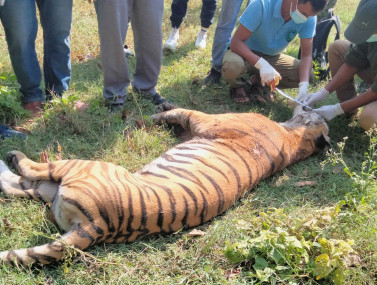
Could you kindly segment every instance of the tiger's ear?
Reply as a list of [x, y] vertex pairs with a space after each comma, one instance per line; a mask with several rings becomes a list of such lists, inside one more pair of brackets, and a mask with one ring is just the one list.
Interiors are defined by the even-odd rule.
[[330, 142], [330, 138], [326, 135], [322, 133], [319, 137], [317, 137], [315, 141], [315, 145], [318, 150], [324, 150], [326, 151], [331, 148]]

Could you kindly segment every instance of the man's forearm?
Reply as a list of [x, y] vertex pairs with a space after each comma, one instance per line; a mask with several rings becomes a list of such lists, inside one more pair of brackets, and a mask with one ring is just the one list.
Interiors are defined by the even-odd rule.
[[312, 57], [311, 55], [309, 56], [303, 57], [300, 59], [299, 74], [300, 82], [309, 82], [311, 70], [312, 68]]
[[353, 78], [356, 74], [358, 70], [357, 68], [351, 66], [346, 63], [343, 63], [343, 64], [329, 83], [325, 86], [326, 90], [328, 90], [330, 94], [331, 93], [335, 91]]
[[342, 103], [341, 104], [342, 109], [346, 112], [346, 113], [358, 108], [366, 105], [372, 102], [377, 100], [377, 95], [372, 89], [368, 88], [367, 91], [364, 92], [353, 98]]

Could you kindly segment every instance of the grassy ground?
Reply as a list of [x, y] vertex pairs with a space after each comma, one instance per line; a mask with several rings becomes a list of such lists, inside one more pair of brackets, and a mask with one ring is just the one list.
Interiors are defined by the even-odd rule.
[[[129, 244], [95, 246], [88, 251], [89, 255], [78, 254], [52, 266], [31, 269], [0, 267], [0, 284], [242, 284], [259, 282], [267, 284], [272, 282], [304, 284], [327, 284], [333, 282], [328, 278], [317, 280], [311, 273], [302, 271], [299, 267], [292, 269], [290, 278], [285, 279], [276, 272], [267, 279], [256, 276], [257, 270], [251, 266], [255, 261], [233, 263], [225, 257], [224, 250], [228, 244], [259, 236], [263, 229], [274, 229], [278, 226], [291, 233], [294, 222], [314, 219], [319, 222], [324, 209], [337, 207], [341, 210], [325, 223], [318, 223], [311, 233], [329, 239], [354, 240], [353, 248], [360, 260], [344, 271], [346, 277], [345, 284], [375, 284], [377, 268], [376, 184], [373, 179], [373, 170], [369, 170], [362, 164], [365, 160], [373, 164], [374, 157], [368, 160], [364, 154], [373, 150], [370, 145], [370, 138], [357, 126], [357, 122], [340, 117], [330, 122], [329, 126], [334, 152], [343, 154], [342, 158], [327, 155], [323, 153], [314, 155], [305, 161], [291, 167], [262, 183], [227, 213], [198, 228], [207, 234], [200, 237], [190, 237], [187, 230], [167, 236], [155, 236]], [[178, 142], [167, 129], [152, 126], [147, 117], [154, 112], [153, 104], [130, 91], [126, 106], [128, 119], [124, 120], [118, 115], [107, 112], [102, 99], [102, 76], [100, 64], [97, 25], [93, 7], [82, 0], [75, 0], [74, 5], [74, 16], [72, 34], [72, 83], [64, 100], [55, 100], [47, 107], [43, 116], [32, 123], [25, 123], [25, 117], [17, 108], [19, 102], [8, 102], [10, 107], [0, 111], [0, 121], [24, 126], [31, 132], [26, 141], [8, 140], [0, 141], [0, 159], [12, 149], [19, 149], [35, 160], [39, 160], [41, 151], [45, 149], [52, 161], [58, 156], [58, 145], [62, 146], [62, 158], [67, 159], [79, 158], [109, 161], [123, 166], [132, 171], [139, 169]], [[234, 112], [259, 112], [277, 121], [284, 121], [292, 117], [292, 108], [286, 100], [279, 97], [273, 103], [237, 105], [230, 100], [225, 83], [218, 86], [204, 86], [202, 81], [210, 68], [211, 48], [215, 24], [210, 29], [207, 49], [199, 51], [194, 48], [194, 41], [200, 26], [200, 15], [201, 0], [191, 0], [189, 4], [188, 14], [181, 28], [180, 46], [177, 52], [164, 54], [162, 71], [157, 88], [160, 93], [179, 106], [211, 113]], [[0, 222], [0, 250], [34, 246], [48, 241], [51, 236], [58, 237], [59, 231], [46, 219], [48, 207], [39, 203], [0, 196], [0, 217], [6, 219], [10, 226]], [[17, 83], [12, 71], [4, 39], [0, 44], [1, 84], [11, 90], [17, 89]], [[354, 0], [339, 0], [334, 11], [341, 18], [343, 31], [351, 19], [357, 5]], [[170, 0], [165, 2], [163, 31], [165, 40], [169, 33]], [[77, 98], [93, 105], [87, 113], [74, 110], [73, 104]], [[286, 51], [293, 55], [298, 53], [297, 40]], [[42, 40], [39, 32], [37, 44], [38, 54], [42, 59]], [[130, 30], [126, 42], [133, 49], [132, 31]], [[323, 86], [326, 82], [318, 82], [310, 87], [315, 90]], [[353, 174], [347, 175], [341, 162], [346, 163]], [[139, 120], [145, 120], [146, 128], [137, 128]], [[338, 144], [348, 137], [344, 148], [340, 148]], [[287, 92], [296, 96], [297, 90], [292, 89]], [[334, 95], [326, 103], [336, 102]], [[134, 67], [134, 60], [130, 59], [130, 68]], [[4, 38], [4, 33], [1, 29], [0, 36]], [[364, 172], [362, 179], [357, 177]], [[306, 186], [301, 183], [310, 181]]]

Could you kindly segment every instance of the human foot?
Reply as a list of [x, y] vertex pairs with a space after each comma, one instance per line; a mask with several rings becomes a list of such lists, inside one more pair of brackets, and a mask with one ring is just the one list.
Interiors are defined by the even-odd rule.
[[230, 90], [230, 97], [237, 103], [242, 103], [240, 104], [247, 103], [251, 100], [250, 99], [247, 95], [245, 89], [242, 87], [238, 88], [235, 88]]
[[34, 101], [36, 102], [30, 102], [23, 104], [24, 111], [25, 110], [30, 111], [32, 117], [36, 117], [39, 116], [42, 112], [42, 102], [38, 101]]

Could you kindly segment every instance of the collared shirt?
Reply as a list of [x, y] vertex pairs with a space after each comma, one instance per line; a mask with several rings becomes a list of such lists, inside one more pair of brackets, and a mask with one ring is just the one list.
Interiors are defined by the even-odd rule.
[[241, 16], [239, 22], [253, 34], [244, 43], [251, 49], [249, 50], [260, 52], [267, 55], [275, 55], [281, 53], [296, 36], [298, 34], [300, 38], [313, 38], [315, 34], [315, 29], [317, 20], [317, 16], [309, 17], [305, 23], [300, 24], [296, 24], [292, 19], [286, 22], [281, 15], [282, 0], [252, 0], [249, 5]]
[[348, 51], [345, 57], [345, 62], [351, 66], [355, 67], [361, 70], [365, 69], [370, 68], [372, 73], [374, 76], [374, 81], [370, 87], [377, 94], [377, 42], [372, 42], [370, 43], [366, 42], [361, 44], [350, 44]]

